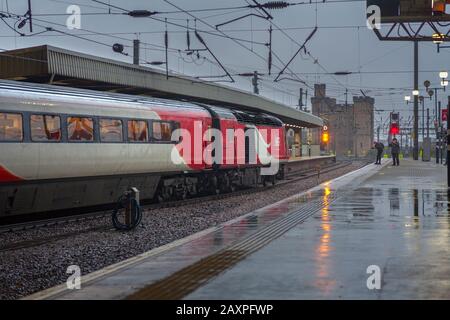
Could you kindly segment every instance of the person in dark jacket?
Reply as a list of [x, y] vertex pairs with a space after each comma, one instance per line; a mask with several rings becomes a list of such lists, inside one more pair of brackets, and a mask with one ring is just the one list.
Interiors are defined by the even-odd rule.
[[397, 139], [395, 137], [392, 141], [391, 145], [390, 143], [392, 157], [393, 159], [393, 166], [399, 166], [399, 160], [400, 146]]
[[384, 150], [384, 144], [380, 142], [375, 142], [375, 148], [377, 151], [376, 165], [381, 165], [381, 160]]

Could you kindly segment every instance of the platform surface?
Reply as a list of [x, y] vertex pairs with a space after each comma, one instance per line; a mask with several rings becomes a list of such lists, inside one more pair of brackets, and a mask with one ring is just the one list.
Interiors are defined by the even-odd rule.
[[[401, 167], [387, 166], [364, 182], [351, 184], [338, 188], [324, 186], [324, 197], [328, 198], [337, 192], [337, 197], [303, 224], [299, 224], [285, 234], [222, 275], [188, 296], [188, 299], [417, 299], [450, 299], [450, 221], [446, 179], [446, 168], [434, 164], [404, 160]], [[368, 266], [378, 266], [381, 271], [381, 288], [372, 290], [367, 288]]]
[[[371, 165], [225, 224], [84, 277], [81, 290], [67, 290], [64, 285], [32, 295], [29, 299], [450, 299], [450, 221], [446, 179], [446, 168], [436, 164], [403, 160], [400, 167], [392, 167], [385, 158], [382, 166]], [[381, 289], [368, 289], [368, 266], [377, 266], [381, 273]]]

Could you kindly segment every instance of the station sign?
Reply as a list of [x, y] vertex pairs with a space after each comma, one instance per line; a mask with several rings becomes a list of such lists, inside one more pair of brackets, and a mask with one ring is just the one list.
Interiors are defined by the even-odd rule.
[[448, 109], [442, 109], [441, 112], [441, 117], [442, 121], [447, 121], [448, 117]]

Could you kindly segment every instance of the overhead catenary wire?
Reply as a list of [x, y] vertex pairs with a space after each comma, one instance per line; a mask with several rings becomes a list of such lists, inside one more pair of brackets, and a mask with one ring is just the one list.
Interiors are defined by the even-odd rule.
[[[43, 31], [44, 33], [45, 34], [41, 36], [72, 36], [68, 34], [60, 34], [56, 32], [55, 31], [56, 35], [51, 34], [47, 31]], [[297, 75], [299, 76], [304, 75], [313, 74], [311, 73], [303, 73], [296, 72], [291, 74], [293, 77]], [[334, 75], [333, 71], [328, 73], [326, 72], [320, 72], [316, 74], [330, 76]], [[354, 74], [356, 74], [360, 75], [365, 73], [370, 74], [371, 72], [369, 71], [361, 73], [362, 72], [352, 72], [352, 76]], [[335, 2], [358, 2], [356, 1], [330, 1], [330, 3]], [[150, 46], [154, 44], [145, 45], [143, 44], [144, 45], [146, 49], [151, 49]], [[407, 71], [403, 72], [404, 71], [399, 71], [396, 73], [400, 74], [407, 73]], [[383, 72], [379, 72], [375, 71], [376, 72], [372, 72], [374, 74], [383, 74]], [[88, 36], [88, 35], [84, 33], [85, 34], [80, 34], [77, 36], [83, 36], [81, 37]], [[176, 50], [170, 51], [174, 53], [178, 53], [180, 49]], [[220, 33], [216, 32], [212, 31], [211, 33], [219, 34]], [[281, 28], [284, 30], [289, 30], [289, 28]], [[232, 31], [224, 30], [226, 32], [234, 32]], [[132, 41], [132, 39], [128, 39], [125, 41]], [[306, 81], [307, 83], [311, 83], [311, 81]], [[202, 60], [197, 60], [193, 59], [198, 62]], [[361, 63], [360, 67], [365, 64]], [[265, 32], [267, 32], [267, 28], [265, 28]], [[203, 32], [203, 30], [199, 30], [199, 32]], [[285, 75], [289, 75], [288, 71]], [[179, 10], [180, 14], [183, 11]], [[275, 33], [278, 30], [274, 30]], [[97, 35], [93, 34], [91, 35], [95, 36]], [[352, 26], [355, 27], [359, 27], [357, 26]], [[178, 31], [174, 31], [172, 32], [176, 32]], [[223, 65], [227, 66], [227, 64]], [[317, 3], [317, 1], [314, 2]], [[36, 35], [38, 34], [33, 34]], [[250, 43], [252, 42], [247, 42]]]
[[[257, 56], [261, 59], [267, 62], [267, 60], [262, 56], [249, 48], [240, 42], [240, 40], [230, 36], [226, 34], [222, 31], [219, 31], [223, 37], [224, 37], [231, 40], [236, 43], [240, 46], [251, 52]], [[185, 12], [193, 18], [201, 22], [206, 25], [212, 29], [215, 29], [212, 25], [195, 16], [190, 13]], [[185, 26], [176, 23], [170, 22], [169, 23], [169, 24], [183, 28], [185, 28]], [[162, 20], [161, 19], [151, 16], [147, 18], [162, 22]], [[178, 7], [178, 6], [174, 5], [166, 0], [163, 0], [173, 6], [179, 10], [183, 10]], [[93, 1], [104, 4], [108, 6], [108, 4], [98, 0], [91, 0]], [[127, 11], [126, 9], [115, 6], [113, 7], [117, 8], [121, 9], [119, 10]], [[204, 33], [211, 34], [215, 34], [207, 31], [202, 31]]]
[[[268, 1], [264, 3], [253, 4], [253, 5], [250, 4], [242, 6], [218, 7], [213, 8], [191, 9], [187, 10], [165, 11], [154, 11], [154, 14], [168, 15], [169, 14], [183, 14], [187, 12], [190, 13], [212, 12], [219, 11], [238, 10], [245, 9], [262, 9], [271, 10], [284, 9], [288, 7], [295, 6], [307, 5], [330, 4], [337, 3], [358, 2], [362, 2], [366, 0], [326, 0], [324, 1], [317, 1], [313, 2], [309, 1], [296, 2], [292, 3], [284, 1]], [[88, 13], [84, 13], [81, 15], [99, 15], [118, 14], [122, 14], [124, 13], [110, 12], [92, 12]], [[66, 16], [71, 14], [63, 13], [44, 13], [40, 14], [36, 14], [36, 16]], [[68, 1], [55, 0], [47, 0], [58, 3], [74, 4]], [[83, 4], [85, 6], [98, 9], [102, 9], [101, 7]], [[118, 9], [120, 7], [115, 7], [114, 5], [110, 5], [110, 7]]]

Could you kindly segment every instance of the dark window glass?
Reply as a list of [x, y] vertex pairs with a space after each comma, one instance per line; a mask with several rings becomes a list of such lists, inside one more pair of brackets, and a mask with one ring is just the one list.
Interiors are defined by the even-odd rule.
[[68, 133], [68, 137], [69, 141], [94, 141], [94, 124], [92, 118], [76, 117], [68, 117], [67, 119]]
[[122, 121], [120, 120], [108, 119], [100, 119], [100, 138], [102, 142], [122, 142], [123, 140]]
[[18, 114], [8, 113], [0, 113], [0, 141], [23, 141], [23, 134], [22, 115]]
[[148, 140], [148, 126], [146, 121], [135, 120], [131, 120], [129, 121], [128, 122], [128, 140], [131, 142], [147, 142]]
[[162, 122], [156, 121], [154, 122], [153, 123], [153, 137], [155, 140], [164, 141], [171, 141], [171, 137], [172, 133], [171, 126], [170, 122]]
[[31, 115], [30, 120], [31, 133], [31, 137], [32, 141], [61, 141], [61, 122], [59, 116], [51, 115]]

